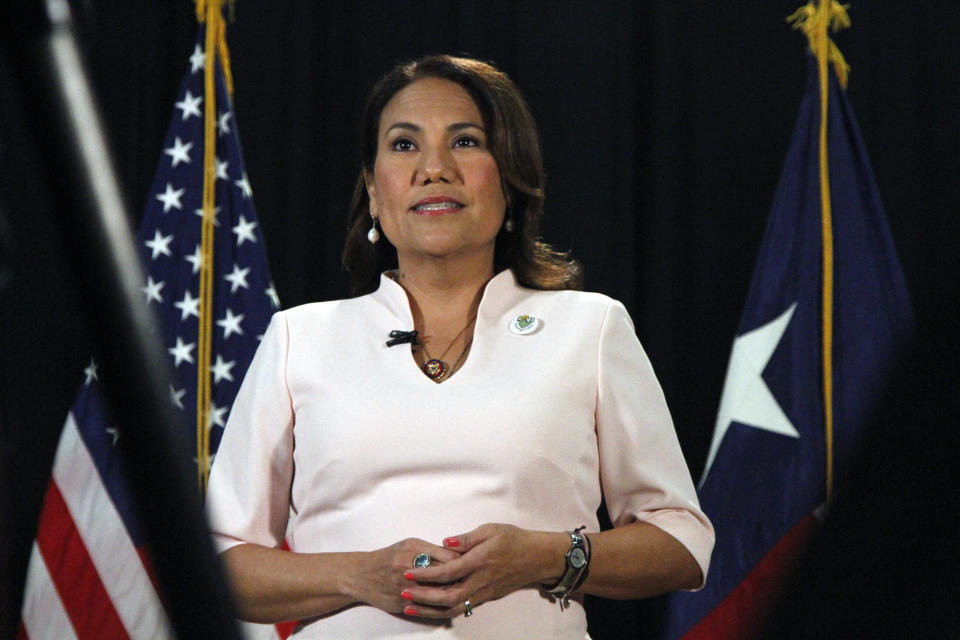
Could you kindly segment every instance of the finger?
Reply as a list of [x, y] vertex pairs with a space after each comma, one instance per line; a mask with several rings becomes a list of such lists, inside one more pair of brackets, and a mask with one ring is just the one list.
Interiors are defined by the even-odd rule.
[[444, 538], [443, 543], [444, 547], [464, 553], [482, 542], [488, 538], [494, 526], [485, 524], [471, 531]]
[[444, 538], [443, 543], [444, 547], [457, 550], [462, 552], [462, 551], [466, 550], [465, 546], [467, 533]]
[[454, 617], [457, 613], [452, 613], [446, 609], [437, 608], [414, 604], [412, 604], [405, 607], [402, 613], [406, 616], [413, 617], [437, 619]]
[[429, 545], [431, 551], [427, 552], [430, 557], [430, 566], [423, 568], [414, 566], [414, 558], [410, 559], [409, 568], [404, 567], [403, 577], [408, 581], [428, 583], [441, 583], [451, 581], [444, 577], [449, 574], [441, 569], [461, 558], [461, 553]]
[[460, 557], [461, 553], [460, 551], [445, 548], [431, 543], [427, 543], [427, 547], [423, 552], [430, 555], [432, 561], [443, 563], [449, 562]]
[[404, 577], [408, 580], [422, 584], [450, 584], [461, 580], [472, 573], [475, 568], [473, 563], [457, 553], [458, 557], [448, 562], [433, 564], [429, 567], [417, 569], [415, 568], [405, 572]]
[[420, 584], [407, 586], [401, 594], [402, 598], [415, 608], [432, 609], [439, 611], [452, 610], [461, 605], [470, 593], [474, 593], [475, 588], [464, 583], [456, 583], [445, 585], [428, 585]]
[[418, 604], [409, 605], [403, 609], [404, 615], [413, 616], [424, 618], [454, 618], [461, 615], [470, 617], [479, 604], [472, 599], [465, 600], [445, 609]]
[[460, 553], [425, 541], [417, 541], [402, 553], [408, 553], [411, 548], [414, 552], [407, 560], [404, 555], [399, 558], [400, 565], [405, 569], [409, 567], [411, 569], [415, 568], [415, 559], [422, 554], [426, 554], [430, 559], [430, 564], [443, 563], [448, 562], [457, 558], [461, 555]]
[[403, 614], [408, 616], [428, 618], [450, 618], [460, 614], [463, 608], [462, 602], [459, 600], [460, 594], [456, 592], [456, 587], [452, 585], [424, 589], [415, 585], [403, 592], [401, 596], [407, 604], [403, 607]]

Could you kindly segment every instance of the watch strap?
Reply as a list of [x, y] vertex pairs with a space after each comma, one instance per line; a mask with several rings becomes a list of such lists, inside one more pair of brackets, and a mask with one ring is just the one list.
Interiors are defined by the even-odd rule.
[[585, 579], [588, 571], [590, 559], [590, 543], [586, 535], [580, 533], [586, 526], [582, 526], [567, 532], [571, 538], [571, 545], [564, 557], [566, 566], [563, 574], [555, 584], [543, 588], [547, 593], [557, 598], [562, 609], [568, 607], [570, 593], [580, 586]]

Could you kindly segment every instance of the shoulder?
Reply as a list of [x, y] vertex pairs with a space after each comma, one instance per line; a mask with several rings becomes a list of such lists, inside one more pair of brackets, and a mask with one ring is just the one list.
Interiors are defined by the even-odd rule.
[[611, 316], [629, 316], [624, 305], [619, 301], [605, 294], [594, 292], [571, 290], [543, 290], [523, 289], [525, 300], [552, 311], [567, 316], [572, 319], [586, 320], [590, 319], [603, 323]]
[[350, 318], [361, 316], [369, 311], [373, 303], [370, 294], [354, 298], [308, 303], [274, 313], [274, 321], [281, 321], [292, 327], [309, 326], [329, 322], [349, 322]]
[[369, 295], [356, 298], [307, 303], [276, 312], [271, 319], [270, 325], [264, 335], [263, 341], [278, 341], [282, 344], [306, 347], [312, 344], [331, 343], [331, 336], [363, 335], [371, 330], [369, 324], [380, 315]]
[[[549, 334], [556, 340], [565, 343], [588, 341], [581, 346], [597, 341], [614, 326], [618, 328], [625, 327], [632, 334], [633, 325], [625, 308], [619, 301], [601, 293], [572, 290], [540, 290], [527, 288], [515, 283], [508, 283], [495, 291], [498, 295], [490, 296], [489, 305], [482, 313], [493, 325], [498, 326], [502, 323], [509, 328], [511, 333], [523, 335], [533, 332]], [[531, 317], [538, 329], [529, 329]]]
[[612, 305], [621, 305], [618, 301], [602, 293], [576, 290], [544, 290], [524, 289], [530, 296], [541, 297], [555, 304], [591, 308], [605, 309]]

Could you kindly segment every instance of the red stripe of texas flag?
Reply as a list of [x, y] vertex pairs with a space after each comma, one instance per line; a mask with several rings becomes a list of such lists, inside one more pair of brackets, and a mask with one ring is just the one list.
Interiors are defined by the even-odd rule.
[[740, 584], [704, 618], [683, 636], [681, 640], [745, 640], [758, 637], [790, 574], [820, 523], [816, 515], [810, 514], [795, 525], [763, 558]]

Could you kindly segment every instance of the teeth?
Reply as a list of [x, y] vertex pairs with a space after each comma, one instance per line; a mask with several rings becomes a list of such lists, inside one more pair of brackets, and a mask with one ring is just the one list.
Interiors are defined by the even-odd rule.
[[422, 211], [428, 211], [443, 210], [453, 208], [461, 207], [463, 205], [453, 202], [440, 202], [436, 203], [432, 203], [423, 205], [418, 205], [415, 209]]

